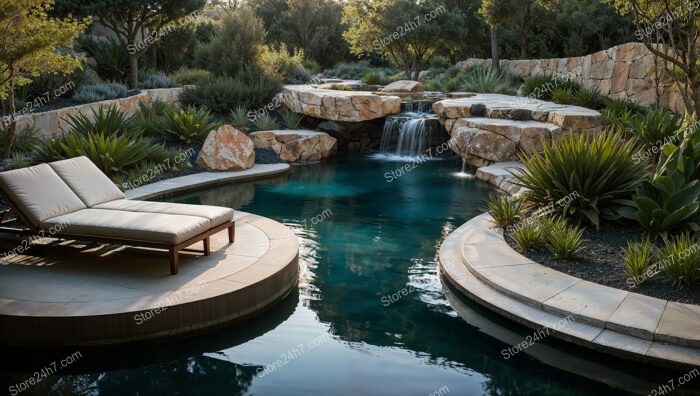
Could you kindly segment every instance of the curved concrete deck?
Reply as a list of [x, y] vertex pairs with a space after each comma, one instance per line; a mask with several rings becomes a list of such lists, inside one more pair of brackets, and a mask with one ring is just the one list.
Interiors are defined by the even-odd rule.
[[[285, 225], [257, 215], [236, 211], [236, 240], [230, 245], [225, 231], [211, 237], [211, 255], [181, 253], [179, 274], [172, 276], [167, 271], [168, 253], [151, 249], [63, 241], [47, 238], [36, 241], [22, 255], [0, 262], [0, 341], [5, 344], [46, 346], [113, 344], [183, 334], [252, 316], [274, 305], [296, 286], [298, 279], [298, 242], [295, 234]], [[255, 166], [246, 172], [204, 173], [159, 182], [129, 191], [130, 198], [145, 198], [235, 180], [245, 180], [283, 173], [289, 170], [288, 164]], [[2, 240], [2, 248], [13, 249], [18, 241]]]
[[[549, 328], [554, 336], [573, 343], [621, 357], [654, 364], [677, 367], [700, 367], [700, 307], [661, 300], [584, 281], [537, 264], [514, 251], [504, 240], [501, 232], [491, 229], [493, 225], [487, 213], [471, 220], [455, 231], [443, 242], [439, 253], [440, 263], [446, 279], [459, 290], [474, 301], [510, 319], [534, 329]], [[574, 320], [561, 328], [559, 322], [570, 315]]]

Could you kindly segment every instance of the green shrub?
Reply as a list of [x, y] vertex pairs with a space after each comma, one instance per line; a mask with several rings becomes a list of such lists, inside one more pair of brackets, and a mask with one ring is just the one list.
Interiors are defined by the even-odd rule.
[[239, 106], [230, 112], [231, 124], [234, 127], [238, 129], [247, 130], [250, 125], [250, 121], [248, 117], [248, 111], [244, 108]]
[[583, 230], [577, 226], [569, 226], [563, 219], [553, 225], [547, 236], [547, 247], [557, 259], [575, 259], [579, 257], [585, 248], [582, 236], [583, 234]]
[[590, 89], [584, 88], [580, 88], [575, 94], [574, 103], [579, 106], [599, 110], [603, 107], [604, 103], [603, 98], [599, 91], [598, 86]]
[[353, 63], [339, 63], [333, 66], [333, 68], [324, 70], [323, 74], [326, 76], [345, 79], [353, 79], [358, 80], [363, 78], [368, 72], [377, 72], [386, 76], [396, 74], [396, 70], [385, 68], [374, 67], [370, 66], [368, 62], [364, 61]]
[[430, 68], [447, 68], [451, 66], [451, 64], [450, 59], [445, 56], [439, 55], [435, 55], [430, 58], [429, 63], [428, 63]]
[[81, 113], [74, 115], [69, 115], [67, 122], [69, 132], [76, 132], [84, 136], [91, 134], [104, 134], [108, 136], [133, 133], [131, 132], [136, 132], [133, 128], [131, 121], [131, 117], [129, 117], [115, 106], [111, 106], [106, 112], [101, 106], [98, 110], [91, 109], [91, 118]]
[[156, 73], [148, 76], [139, 83], [140, 88], [146, 89], [169, 88], [174, 87], [175, 83], [171, 79], [165, 75], [161, 73]]
[[16, 151], [12, 153], [10, 160], [10, 169], [18, 169], [27, 167], [31, 165], [31, 161], [23, 154], [20, 152]]
[[526, 252], [540, 248], [544, 243], [544, 236], [542, 227], [535, 221], [523, 221], [515, 230], [513, 234], [513, 238], [521, 249], [522, 251]]
[[659, 251], [660, 264], [668, 277], [672, 280], [673, 284], [681, 287], [697, 285], [700, 281], [700, 240], [693, 238], [688, 232], [669, 239]]
[[172, 25], [167, 27], [167, 34], [161, 34], [159, 40], [149, 47], [146, 56], [153, 58], [158, 69], [168, 73], [184, 66], [192, 63], [194, 56], [194, 51], [199, 43], [195, 29], [192, 23]]
[[[35, 145], [38, 140], [39, 129], [32, 125], [29, 125], [17, 130], [13, 139], [13, 151], [24, 154], [31, 155], [35, 147]], [[6, 127], [0, 123], [0, 150], [4, 150], [6, 135]]]
[[536, 99], [551, 100], [551, 94], [557, 86], [556, 76], [546, 73], [536, 75], [526, 80], [525, 81], [522, 87], [522, 95]]
[[201, 83], [211, 78], [212, 74], [208, 71], [203, 69], [180, 69], [172, 75], [172, 79], [178, 84], [185, 85], [196, 85]]
[[[259, 61], [263, 73], [273, 76], [276, 75], [281, 77], [283, 81], [298, 83], [299, 81], [289, 81], [293, 77], [295, 78], [300, 77], [297, 71], [300, 67], [303, 71], [302, 63], [304, 58], [304, 52], [300, 49], [294, 49], [291, 53], [287, 48], [286, 44], [282, 43], [278, 50], [270, 46], [263, 46], [259, 56]], [[310, 80], [310, 74], [307, 81], [301, 81], [303, 83]]]
[[673, 113], [667, 110], [661, 109], [651, 111], [645, 115], [640, 113], [634, 115], [626, 124], [627, 128], [639, 141], [645, 148], [654, 145], [661, 146], [667, 142], [674, 141], [676, 136], [680, 131], [683, 120], [682, 116]]
[[265, 113], [257, 117], [256, 117], [253, 123], [255, 127], [258, 131], [263, 131], [274, 130], [279, 129], [279, 125], [276, 119], [268, 113]]
[[425, 91], [442, 91], [445, 89], [443, 85], [439, 80], [434, 79], [427, 82], [424, 87]]
[[303, 115], [294, 112], [288, 109], [283, 110], [279, 112], [284, 124], [287, 129], [299, 129], [301, 122], [303, 118]]
[[382, 79], [382, 77], [380, 73], [376, 71], [372, 71], [365, 74], [362, 79], [362, 82], [369, 85], [381, 85]]
[[314, 74], [319, 74], [321, 71], [321, 65], [316, 61], [312, 59], [306, 58], [302, 61], [302, 65], [309, 73]]
[[655, 256], [653, 247], [648, 239], [646, 239], [642, 242], [628, 242], [627, 247], [623, 252], [623, 261], [629, 274], [635, 281], [635, 283], [642, 283], [647, 280], [645, 274]]
[[505, 228], [513, 225], [520, 220], [523, 209], [523, 203], [521, 199], [502, 194], [490, 194], [489, 199], [486, 204], [489, 212], [493, 219], [496, 226], [500, 228]]
[[54, 73], [48, 73], [37, 77], [33, 77], [31, 83], [27, 85], [28, 91], [25, 102], [36, 100], [44, 104], [52, 104], [59, 98], [70, 98], [79, 87], [92, 82], [85, 72], [83, 64], [83, 69], [78, 69], [73, 72], [68, 74]]
[[[198, 67], [208, 70], [219, 77], [230, 76], [235, 78], [243, 71], [251, 68], [256, 69], [255, 73], [259, 73], [262, 68], [258, 66], [258, 58], [264, 46], [266, 32], [262, 21], [255, 14], [251, 6], [245, 5], [232, 10], [224, 11], [220, 26], [216, 26], [214, 35], [209, 42], [201, 45], [195, 51], [195, 62]], [[232, 107], [220, 113], [226, 114]], [[219, 111], [210, 106], [213, 111]]]
[[641, 182], [633, 198], [635, 209], [627, 208], [620, 211], [623, 216], [632, 219], [636, 219], [643, 228], [653, 236], [659, 235], [664, 236], [674, 229], [687, 227], [696, 230], [700, 229], [700, 225], [696, 222], [700, 214], [700, 181], [695, 176], [697, 169], [696, 159], [683, 156], [686, 150], [692, 151], [690, 139], [686, 139], [679, 147], [669, 143], [662, 150], [658, 165], [652, 177]]
[[573, 90], [569, 87], [558, 87], [552, 91], [551, 98], [553, 102], [561, 104], [570, 104], [574, 103], [575, 99], [575, 94]]
[[140, 112], [132, 118], [131, 122], [133, 129], [141, 131], [144, 136], [155, 137], [159, 135], [159, 119], [165, 115], [167, 110], [175, 109], [175, 107], [167, 103], [160, 98], [156, 98], [148, 103], [140, 102], [139, 104]]
[[462, 80], [458, 77], [453, 77], [446, 79], [443, 83], [443, 87], [445, 92], [453, 92], [462, 90]]
[[352, 91], [353, 89], [350, 85], [346, 84], [332, 84], [326, 88], [331, 90], [346, 91]]
[[601, 220], [614, 220], [620, 217], [619, 210], [626, 205], [640, 182], [647, 174], [644, 164], [633, 161], [634, 142], [624, 140], [621, 133], [598, 133], [589, 138], [585, 133], [578, 136], [570, 134], [545, 145], [542, 153], [535, 152], [530, 156], [520, 156], [525, 169], [513, 173], [518, 183], [529, 189], [524, 195], [525, 199], [543, 207], [550, 205], [554, 214], [579, 221], [586, 220], [598, 228]]
[[644, 109], [632, 102], [622, 99], [611, 99], [603, 96], [604, 107], [600, 114], [602, 114], [601, 121], [603, 125], [615, 128], [624, 128], [634, 114], [641, 113], [645, 113]]
[[159, 121], [159, 130], [163, 137], [171, 141], [187, 144], [195, 143], [202, 143], [210, 131], [217, 129], [223, 124], [219, 122], [211, 120], [209, 111], [205, 107], [196, 108], [191, 106], [184, 109], [168, 109]]
[[299, 66], [294, 69], [291, 74], [287, 79], [286, 82], [290, 84], [304, 84], [312, 81], [312, 76], [303, 66]]
[[126, 86], [116, 83], [108, 83], [104, 84], [95, 84], [82, 86], [76, 90], [72, 98], [72, 100], [78, 103], [90, 103], [97, 102], [125, 97], [127, 96], [127, 90]]
[[127, 49], [116, 39], [98, 38], [88, 35], [83, 35], [78, 38], [79, 46], [95, 59], [96, 65], [94, 68], [97, 73], [103, 80], [114, 81], [125, 81], [127, 77], [129, 69], [129, 62]]
[[256, 109], [264, 106], [271, 102], [272, 98], [281, 91], [282, 85], [279, 79], [258, 73], [254, 75], [247, 73], [239, 75], [234, 78], [228, 77], [216, 78], [202, 83], [195, 87], [185, 87], [180, 94], [179, 99], [184, 106], [205, 106], [215, 113], [226, 114], [239, 106], [251, 109]]

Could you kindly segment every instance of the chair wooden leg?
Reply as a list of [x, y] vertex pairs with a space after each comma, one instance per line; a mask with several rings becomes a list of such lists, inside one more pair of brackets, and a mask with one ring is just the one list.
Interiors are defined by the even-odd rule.
[[173, 248], [174, 249], [170, 249], [170, 269], [171, 275], [174, 275], [178, 273], [178, 271], [179, 251]]
[[209, 256], [210, 254], [210, 237], [206, 237], [203, 241], [204, 247], [204, 254], [205, 256]]
[[235, 236], [235, 223], [228, 228], [228, 230], [229, 242], [232, 243], [234, 242]]

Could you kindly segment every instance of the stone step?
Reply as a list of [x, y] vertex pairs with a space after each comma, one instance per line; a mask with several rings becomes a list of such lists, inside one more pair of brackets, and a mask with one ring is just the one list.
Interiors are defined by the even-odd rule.
[[493, 283], [485, 282], [469, 270], [469, 261], [465, 261], [461, 250], [466, 241], [475, 244], [488, 244], [488, 249], [491, 254], [499, 244], [494, 244], [494, 235], [499, 236], [498, 232], [476, 226], [482, 225], [489, 220], [483, 215], [472, 220], [453, 232], [442, 244], [439, 251], [439, 259], [442, 273], [447, 280], [466, 296], [483, 306], [505, 317], [538, 331], [545, 329], [548, 335], [589, 348], [620, 357], [653, 364], [665, 367], [685, 368], [700, 366], [700, 350], [682, 345], [672, 345], [656, 340], [649, 340], [620, 332], [616, 329], [601, 327], [578, 320], [569, 321], [562, 327], [562, 320], [568, 317], [561, 312], [552, 312], [538, 308], [532, 300], [529, 304], [522, 300], [493, 287]]
[[476, 94], [472, 96], [457, 98], [449, 98], [433, 104], [433, 111], [445, 120], [472, 117], [480, 117], [526, 121], [531, 120], [552, 123], [566, 130], [581, 131], [595, 130], [600, 127], [601, 114], [597, 111], [578, 106], [563, 105], [536, 99], [498, 94]]
[[281, 130], [259, 131], [251, 133], [249, 136], [252, 140], [255, 148], [273, 150], [284, 162], [302, 162], [321, 161], [335, 154], [337, 147], [337, 139], [324, 132], [298, 129], [300, 130]]

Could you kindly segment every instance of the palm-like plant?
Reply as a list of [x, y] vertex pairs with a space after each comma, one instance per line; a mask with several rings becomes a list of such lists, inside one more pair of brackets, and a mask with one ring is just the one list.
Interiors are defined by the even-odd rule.
[[103, 134], [108, 136], [135, 132], [132, 122], [132, 117], [128, 116], [116, 107], [112, 106], [105, 111], [101, 106], [98, 110], [91, 110], [92, 118], [81, 113], [77, 115], [69, 115], [67, 122], [69, 132], [75, 132], [81, 135], [86, 136], [93, 134]]
[[223, 124], [211, 119], [209, 111], [205, 107], [196, 108], [191, 106], [184, 109], [167, 109], [163, 117], [159, 123], [160, 133], [167, 139], [173, 141], [187, 144], [203, 142], [209, 132], [218, 128]]
[[599, 134], [589, 137], [584, 133], [577, 136], [571, 134], [544, 146], [542, 153], [534, 152], [532, 156], [520, 157], [525, 169], [512, 172], [518, 184], [529, 189], [525, 194], [526, 199], [540, 206], [550, 205], [553, 214], [566, 218], [571, 218], [580, 222], [586, 220], [598, 228], [602, 219], [613, 220], [620, 217], [619, 210], [623, 207], [630, 204], [629, 200], [639, 184], [648, 173], [643, 163], [636, 162], [631, 158], [635, 147], [635, 142], [623, 139], [622, 133]]

